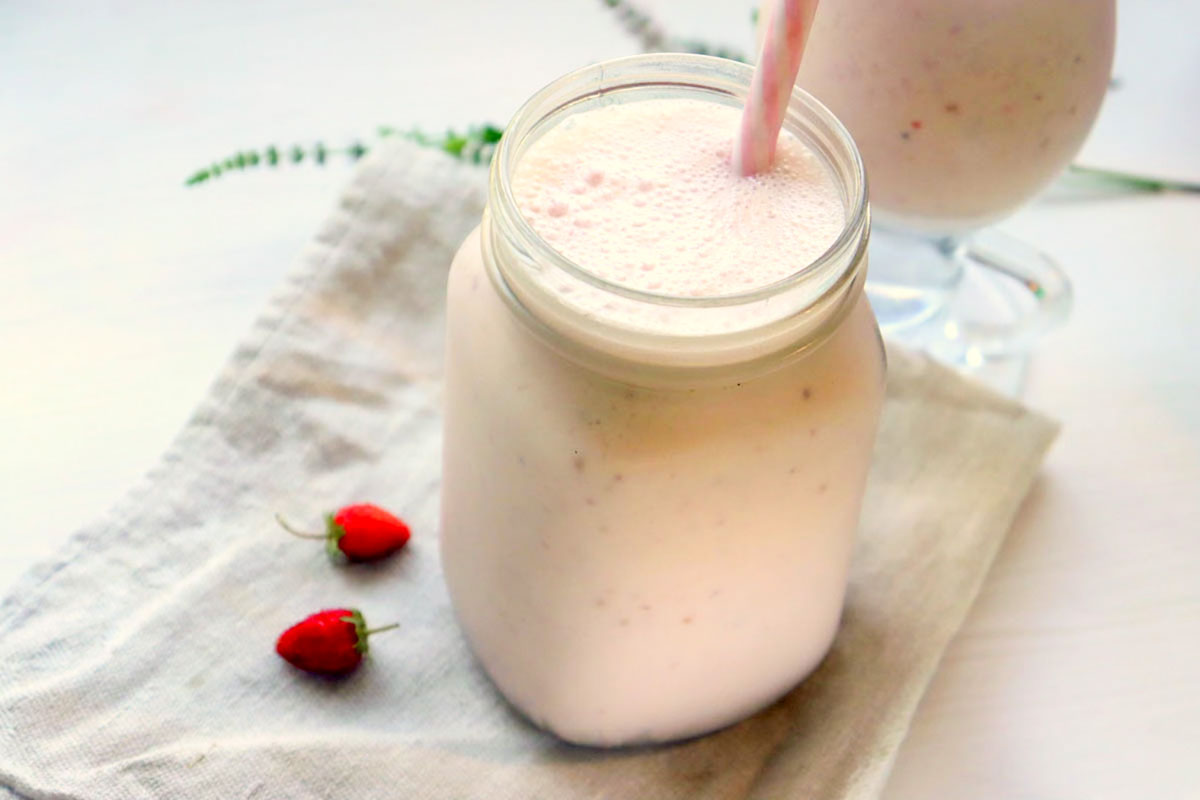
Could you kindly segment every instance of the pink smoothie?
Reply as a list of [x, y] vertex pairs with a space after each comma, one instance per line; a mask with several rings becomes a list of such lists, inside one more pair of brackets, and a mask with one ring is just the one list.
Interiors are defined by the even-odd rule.
[[773, 170], [750, 179], [737, 176], [730, 167], [731, 139], [741, 116], [737, 109], [696, 100], [622, 104], [571, 117], [547, 133], [519, 163], [513, 183], [517, 203], [536, 231], [564, 255], [604, 279], [632, 288], [669, 295], [706, 296], [735, 293], [777, 282], [816, 259], [835, 241], [845, 222], [845, 211], [828, 168], [793, 135], [782, 136]]
[[839, 0], [820, 4], [797, 81], [838, 114], [856, 140], [867, 167], [873, 210], [911, 225], [934, 230], [978, 225], [1014, 210], [1063, 169], [1079, 149], [1096, 116], [1109, 79], [1113, 52], [1114, 0]]
[[[827, 318], [828, 335], [750, 372], [680, 388], [647, 380], [609, 377], [571, 359], [517, 318], [499, 294], [477, 231], [462, 245], [449, 275], [442, 562], [458, 618], [480, 662], [510, 701], [534, 720], [573, 742], [607, 745], [675, 739], [727, 725], [768, 704], [801, 680], [825, 655], [838, 625], [856, 524], [883, 394], [882, 352], [871, 312], [858, 287], [846, 294], [843, 315]], [[828, 167], [791, 133], [781, 141], [777, 170], [755, 178], [734, 178], [728, 160], [738, 110], [708, 102], [658, 99], [602, 107], [568, 116], [521, 155], [512, 182], [518, 205], [535, 231], [584, 270], [629, 288], [688, 297], [728, 294], [775, 283], [805, 268], [828, 248], [846, 225], [844, 201]], [[685, 342], [717, 332], [669, 305], [648, 316], [612, 302], [612, 294], [547, 277], [549, 291], [583, 320], [675, 333]]]

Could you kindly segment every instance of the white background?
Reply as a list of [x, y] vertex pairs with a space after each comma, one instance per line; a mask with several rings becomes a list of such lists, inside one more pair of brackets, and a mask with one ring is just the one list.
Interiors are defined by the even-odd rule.
[[[3, 0], [0, 4], [0, 504], [0, 590], [110, 504], [155, 462], [327, 211], [350, 172], [343, 162], [234, 175], [188, 190], [181, 181], [196, 168], [246, 147], [323, 140], [333, 147], [371, 136], [379, 124], [439, 129], [484, 121], [501, 124], [532, 91], [570, 68], [637, 49], [594, 0], [193, 1]], [[1040, 201], [1004, 226], [1060, 258], [1075, 279], [1074, 318], [1038, 350], [1024, 395], [1027, 402], [1065, 421], [1064, 430], [966, 626], [950, 650], [900, 754], [888, 799], [1200, 798], [1200, 313], [1200, 196], [1140, 196]], [[1120, 8], [1115, 89], [1080, 161], [1200, 180], [1200, 4], [1183, 0], [1137, 0]], [[674, 34], [751, 47], [748, 0], [644, 0]]]

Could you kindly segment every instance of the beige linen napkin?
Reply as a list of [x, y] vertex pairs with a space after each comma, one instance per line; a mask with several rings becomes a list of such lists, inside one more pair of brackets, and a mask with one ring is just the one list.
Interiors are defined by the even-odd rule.
[[[399, 142], [366, 161], [288, 284], [246, 340], [159, 466], [105, 518], [76, 535], [60, 558], [29, 573], [0, 607], [0, 797], [119, 800], [170, 798], [518, 800], [784, 798], [872, 798], [878, 794], [922, 692], [970, 605], [1055, 432], [1055, 424], [909, 353], [891, 350], [889, 390], [842, 630], [821, 669], [786, 699], [750, 720], [705, 738], [654, 748], [601, 751], [567, 746], [532, 728], [504, 705], [472, 661], [457, 629], [441, 581], [436, 543], [440, 437], [439, 400], [443, 282], [452, 252], [480, 215], [484, 171]], [[367, 664], [344, 682], [313, 679], [283, 664], [273, 652], [274, 638], [285, 626], [319, 608], [358, 606], [375, 625], [398, 620], [402, 629], [374, 639]], [[274, 526], [272, 510], [319, 524], [318, 511], [356, 500], [378, 501], [408, 518], [415, 532], [408, 551], [375, 565], [331, 567], [318, 544], [293, 539]]]

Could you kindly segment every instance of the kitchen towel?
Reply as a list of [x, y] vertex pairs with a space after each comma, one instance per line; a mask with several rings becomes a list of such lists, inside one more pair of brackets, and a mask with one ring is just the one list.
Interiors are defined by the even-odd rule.
[[[0, 797], [48, 800], [407, 798], [426, 800], [651, 800], [873, 798], [879, 794], [914, 710], [945, 648], [965, 616], [1057, 429], [1056, 424], [917, 355], [890, 348], [888, 394], [869, 484], [842, 628], [823, 666], [797, 689], [758, 716], [712, 735], [673, 745], [605, 751], [566, 745], [528, 725], [503, 702], [474, 663], [454, 621], [441, 578], [437, 546], [440, 439], [440, 375], [445, 273], [457, 245], [478, 220], [486, 192], [484, 170], [396, 141], [368, 157], [287, 283], [246, 338], [160, 464], [105, 517], [77, 534], [57, 559], [28, 573], [0, 605]], [[272, 650], [280, 630], [318, 608], [356, 606], [376, 625], [399, 620], [402, 629], [378, 636], [363, 667], [342, 682], [313, 678], [289, 667]], [[381, 503], [407, 518], [415, 532], [407, 550], [382, 563], [332, 567], [319, 544], [289, 537], [272, 521], [274, 511], [319, 525], [318, 511], [361, 499]]]

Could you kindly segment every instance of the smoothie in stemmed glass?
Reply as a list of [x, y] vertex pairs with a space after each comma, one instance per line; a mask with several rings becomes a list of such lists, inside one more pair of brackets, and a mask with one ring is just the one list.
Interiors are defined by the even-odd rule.
[[[1108, 84], [1114, 47], [1115, 0], [832, 0], [820, 4], [797, 82], [832, 109], [852, 133], [866, 163], [880, 251], [874, 254], [869, 291], [884, 330], [902, 334], [933, 318], [939, 330], [960, 338], [953, 352], [968, 359], [1022, 349], [1068, 308], [1070, 287], [1059, 270], [1044, 256], [980, 228], [1010, 214], [1046, 185], [1070, 162], [1089, 132]], [[986, 326], [953, 319], [952, 300], [965, 271], [980, 266], [1016, 279], [1040, 308], [1020, 314], [1011, 324]]]

